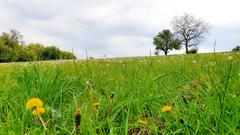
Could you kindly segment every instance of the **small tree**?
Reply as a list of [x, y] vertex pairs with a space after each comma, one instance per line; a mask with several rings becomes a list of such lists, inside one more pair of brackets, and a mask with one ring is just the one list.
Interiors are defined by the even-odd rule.
[[180, 49], [180, 42], [178, 40], [174, 39], [174, 35], [169, 31], [171, 30], [166, 29], [168, 30], [164, 30], [158, 34], [158, 35], [153, 38], [153, 43], [155, 46], [156, 51], [161, 50], [163, 51], [165, 55], [167, 55], [170, 49], [171, 50], [176, 49]]
[[236, 51], [240, 51], [240, 46], [237, 46], [231, 50], [235, 52]]
[[186, 51], [187, 55], [189, 52], [189, 48], [195, 47], [204, 39], [205, 35], [205, 34], [209, 32], [209, 25], [201, 19], [197, 19], [192, 15], [188, 14], [184, 14], [184, 15], [179, 17], [175, 17], [172, 22], [174, 33], [181, 43], [181, 44], [185, 46]]

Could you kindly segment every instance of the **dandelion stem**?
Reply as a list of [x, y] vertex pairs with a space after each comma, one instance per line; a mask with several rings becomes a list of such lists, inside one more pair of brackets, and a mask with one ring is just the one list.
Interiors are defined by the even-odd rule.
[[76, 135], [79, 135], [79, 128], [81, 121], [81, 117], [80, 110], [81, 112], [80, 108], [76, 110], [75, 115], [75, 123]]
[[76, 131], [76, 135], [79, 135], [79, 125], [76, 125], [75, 127]]
[[47, 128], [41, 116], [39, 114], [37, 115], [41, 123], [45, 130], [47, 130]]

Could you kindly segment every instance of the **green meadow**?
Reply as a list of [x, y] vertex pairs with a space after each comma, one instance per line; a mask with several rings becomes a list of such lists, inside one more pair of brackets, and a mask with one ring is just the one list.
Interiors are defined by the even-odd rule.
[[[0, 64], [0, 135], [36, 135], [40, 134], [59, 135], [67, 135], [76, 134], [75, 121], [75, 110], [80, 109], [81, 120], [79, 130], [81, 135], [124, 135], [169, 134], [187, 134], [191, 135], [198, 134], [240, 134], [240, 53], [217, 53], [215, 54], [175, 55], [168, 56], [148, 57], [116, 58], [112, 59], [97, 59], [61, 61], [56, 61]], [[42, 100], [45, 112], [40, 114], [48, 130], [44, 129], [38, 117], [32, 114], [31, 110], [26, 109], [26, 102], [32, 98], [38, 98]], [[165, 112], [161, 109], [165, 106], [172, 106], [171, 110]]]

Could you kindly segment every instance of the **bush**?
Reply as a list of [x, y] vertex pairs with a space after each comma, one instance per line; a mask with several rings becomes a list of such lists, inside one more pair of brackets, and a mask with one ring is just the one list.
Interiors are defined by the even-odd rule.
[[198, 48], [193, 48], [191, 49], [186, 53], [191, 54], [197, 54], [198, 50]]
[[0, 44], [0, 63], [3, 62], [9, 62], [14, 61], [14, 58], [13, 57], [15, 54], [12, 48], [8, 47], [9, 46], [5, 46]]
[[43, 51], [42, 56], [43, 60], [55, 60], [60, 59], [60, 51], [57, 47], [53, 46], [49, 46], [51, 47], [46, 47]]
[[61, 51], [60, 54], [60, 59], [76, 59], [76, 55], [75, 57], [74, 54], [70, 52], [65, 51]]
[[240, 46], [237, 46], [231, 50], [234, 52], [237, 52], [235, 51], [239, 52], [240, 50]]
[[43, 51], [45, 47], [43, 47], [45, 46], [39, 43], [32, 43], [26, 46], [26, 47], [28, 51], [34, 54], [34, 59], [32, 60], [42, 60], [43, 59], [42, 56]]
[[20, 49], [16, 51], [18, 52], [17, 55], [18, 53], [16, 60], [18, 62], [33, 61], [35, 58], [35, 54], [31, 51], [30, 51], [23, 47], [24, 48], [20, 48]]

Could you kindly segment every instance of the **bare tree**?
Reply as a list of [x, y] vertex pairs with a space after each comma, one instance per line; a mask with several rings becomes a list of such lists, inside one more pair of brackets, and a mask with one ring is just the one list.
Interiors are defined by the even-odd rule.
[[189, 48], [192, 47], [197, 47], [198, 44], [204, 39], [206, 35], [209, 31], [209, 24], [202, 20], [203, 19], [198, 19], [193, 16], [194, 15], [184, 13], [184, 15], [179, 17], [175, 17], [172, 22], [173, 30], [176, 37], [181, 43], [184, 47], [185, 45], [186, 53], [189, 53]]

